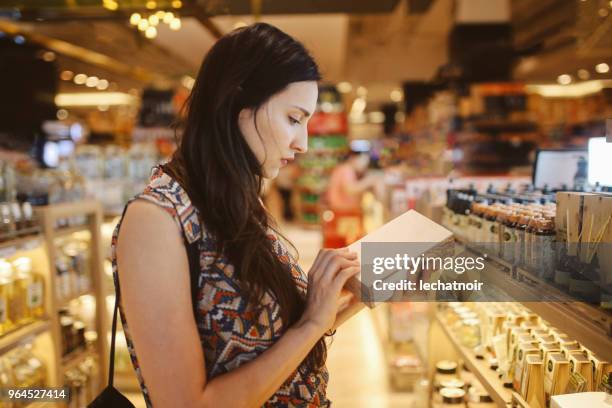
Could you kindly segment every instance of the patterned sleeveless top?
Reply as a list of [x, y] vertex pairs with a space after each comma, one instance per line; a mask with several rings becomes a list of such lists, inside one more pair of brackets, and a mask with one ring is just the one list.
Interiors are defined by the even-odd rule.
[[[272, 293], [264, 294], [262, 307], [255, 312], [240, 294], [233, 266], [223, 254], [215, 262], [216, 254], [213, 239], [200, 224], [197, 210], [191, 203], [184, 189], [158, 165], [153, 170], [150, 182], [143, 192], [132, 199], [126, 206], [135, 199], [144, 199], [156, 204], [171, 214], [181, 232], [190, 244], [199, 242], [201, 272], [199, 278], [196, 323], [204, 354], [206, 375], [209, 380], [236, 368], [260, 355], [280, 338], [283, 328], [278, 305]], [[302, 363], [262, 407], [328, 407], [332, 404], [326, 397], [328, 373], [325, 367], [315, 373]], [[298, 288], [305, 296], [307, 288], [307, 278], [285, 246], [274, 234], [268, 234], [281, 261], [289, 265]], [[130, 356], [148, 408], [153, 407], [142, 376], [126, 319], [120, 302], [119, 310]], [[115, 229], [112, 239], [112, 262], [115, 287], [119, 288], [116, 257], [116, 244], [121, 220]]]

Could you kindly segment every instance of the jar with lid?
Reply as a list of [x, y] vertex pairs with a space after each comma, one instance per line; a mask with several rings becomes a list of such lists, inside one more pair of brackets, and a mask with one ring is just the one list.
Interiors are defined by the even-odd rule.
[[517, 213], [508, 213], [504, 223], [502, 232], [501, 233], [501, 237], [502, 241], [501, 246], [501, 257], [505, 260], [510, 263], [515, 263], [515, 249], [518, 240], [516, 227], [518, 222], [519, 217]]
[[30, 321], [42, 318], [45, 314], [44, 301], [44, 283], [43, 278], [40, 273], [33, 272], [31, 259], [27, 257], [20, 257], [13, 262], [13, 267], [16, 273], [17, 279], [16, 281], [23, 285], [23, 287], [17, 289], [25, 291], [25, 309], [24, 311], [25, 319]]
[[453, 388], [442, 388], [439, 392], [441, 398], [441, 402], [433, 404], [433, 408], [465, 408], [465, 392], [463, 389]]
[[489, 394], [480, 386], [473, 386], [468, 389], [467, 398], [467, 408], [491, 408], [493, 400]]
[[554, 276], [556, 252], [555, 249], [555, 234], [556, 236], [553, 220], [541, 218], [537, 224], [534, 239], [534, 247], [536, 251], [534, 254], [534, 262], [538, 275], [548, 280], [552, 280]]
[[0, 260], [0, 335], [1, 335], [11, 330], [14, 326], [10, 313], [10, 305], [13, 295], [13, 280], [11, 264], [3, 260]]
[[495, 253], [499, 255], [504, 260], [504, 252], [503, 254], [505, 248], [503, 244], [504, 242], [503, 237], [506, 224], [508, 219], [510, 215], [510, 212], [508, 208], [504, 206], [497, 212], [496, 221], [496, 227], [497, 231], [494, 249]]
[[480, 328], [480, 320], [475, 318], [462, 320], [460, 329], [459, 334], [459, 339], [462, 345], [469, 348], [473, 348], [477, 346], [481, 343]]
[[441, 360], [436, 363], [436, 372], [434, 376], [433, 382], [433, 386], [435, 390], [440, 390], [442, 382], [452, 379], [457, 379], [457, 369], [458, 365], [457, 362], [449, 360]]
[[533, 248], [534, 236], [536, 229], [536, 225], [538, 218], [534, 215], [532, 213], [525, 231], [525, 267], [530, 270], [533, 270], [534, 266], [533, 259]]
[[481, 236], [482, 224], [482, 214], [483, 208], [481, 203], [476, 202], [472, 202], [471, 207], [471, 212], [469, 217], [470, 219], [470, 230], [469, 237], [470, 241], [475, 242], [479, 242]]

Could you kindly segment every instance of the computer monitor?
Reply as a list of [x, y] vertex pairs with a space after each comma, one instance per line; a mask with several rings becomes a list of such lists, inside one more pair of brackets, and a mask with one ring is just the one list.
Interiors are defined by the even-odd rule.
[[533, 183], [536, 188], [543, 188], [546, 186], [550, 189], [572, 188], [577, 182], [582, 185], [586, 181], [587, 175], [587, 165], [588, 155], [586, 149], [541, 149], [537, 151], [533, 174]]
[[603, 187], [612, 187], [612, 142], [606, 142], [606, 137], [598, 137], [594, 138], [590, 138], [588, 144], [588, 178], [589, 184], [594, 185], [597, 183]]

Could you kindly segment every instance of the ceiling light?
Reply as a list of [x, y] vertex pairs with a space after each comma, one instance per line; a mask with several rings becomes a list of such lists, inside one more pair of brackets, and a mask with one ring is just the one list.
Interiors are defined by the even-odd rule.
[[104, 79], [100, 79], [96, 87], [97, 87], [98, 90], [105, 90], [109, 87], [109, 83], [108, 80]]
[[364, 86], [359, 86], [356, 91], [357, 95], [361, 97], [366, 96], [367, 94], [367, 88], [363, 87]]
[[84, 92], [82, 93], [61, 93], [56, 95], [55, 100], [56, 105], [61, 107], [68, 106], [92, 106], [107, 105], [111, 106], [118, 105], [131, 105], [137, 102], [137, 97], [125, 93], [117, 92]]
[[181, 20], [177, 17], [172, 20], [169, 25], [170, 29], [175, 30], [175, 31], [180, 29], [181, 27]]
[[73, 80], [75, 84], [80, 85], [86, 84], [85, 83], [87, 79], [87, 75], [81, 73], [74, 76]]
[[336, 87], [337, 89], [340, 93], [347, 93], [351, 92], [352, 88], [352, 87], [351, 83], [344, 81], [340, 82], [339, 82]]
[[609, 65], [606, 63], [600, 63], [595, 66], [596, 73], [597, 72], [601, 74], [608, 73], [609, 71]]
[[65, 81], [69, 81], [74, 77], [74, 73], [72, 71], [66, 70], [60, 74], [60, 78]]
[[391, 91], [390, 95], [390, 99], [394, 102], [399, 102], [402, 100], [403, 96], [403, 94], [401, 90], [399, 89], [395, 89]]
[[157, 35], [157, 30], [155, 27], [151, 26], [146, 29], [145, 34], [146, 38], [151, 39], [155, 38]]
[[570, 75], [566, 74], [563, 74], [558, 76], [557, 81], [559, 84], [564, 85], [570, 84], [572, 82], [572, 78]]
[[118, 9], [118, 4], [116, 1], [112, 0], [104, 0], [103, 2], [103, 6], [109, 10], [114, 11]]
[[603, 83], [606, 81], [596, 80], [592, 80], [566, 85], [553, 85], [549, 84], [541, 85], [534, 84], [525, 86], [528, 92], [534, 92], [546, 97], [561, 97], [566, 98], [570, 97], [577, 98], [600, 92], [604, 87], [610, 85]]
[[160, 20], [164, 18], [165, 14], [166, 14], [165, 11], [161, 10], [160, 10], [155, 13], [155, 14]]
[[178, 0], [173, 0], [172, 3], [172, 7], [175, 8], [181, 8], [182, 6], [182, 1]]
[[584, 69], [579, 69], [577, 73], [578, 77], [582, 80], [587, 80], [590, 78], [590, 74], [588, 70]]
[[147, 9], [154, 9], [158, 6], [157, 5], [156, 1], [150, 0], [151, 1], [147, 1], [145, 6], [146, 6]]
[[174, 14], [171, 12], [166, 12], [163, 17], [163, 22], [169, 25], [174, 18]]
[[601, 18], [604, 18], [608, 16], [609, 12], [606, 8], [603, 8], [599, 9], [598, 13]]
[[95, 76], [90, 76], [92, 77], [88, 77], [85, 83], [86, 86], [89, 87], [95, 87], [98, 85], [99, 79], [99, 78]]
[[142, 17], [139, 13], [133, 13], [130, 17], [130, 24], [136, 26], [141, 21]]
[[157, 26], [159, 23], [159, 19], [157, 15], [155, 14], [148, 16], [148, 21], [150, 26]]
[[147, 19], [144, 19], [140, 20], [137, 27], [138, 27], [138, 30], [143, 31], [145, 31], [149, 26], [148, 20]]

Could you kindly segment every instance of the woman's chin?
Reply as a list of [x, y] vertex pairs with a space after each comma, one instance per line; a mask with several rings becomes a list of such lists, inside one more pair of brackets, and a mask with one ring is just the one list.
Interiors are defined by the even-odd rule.
[[263, 171], [263, 177], [267, 179], [273, 179], [277, 177], [279, 173], [280, 168], [278, 167], [272, 167], [268, 168], [264, 168]]

